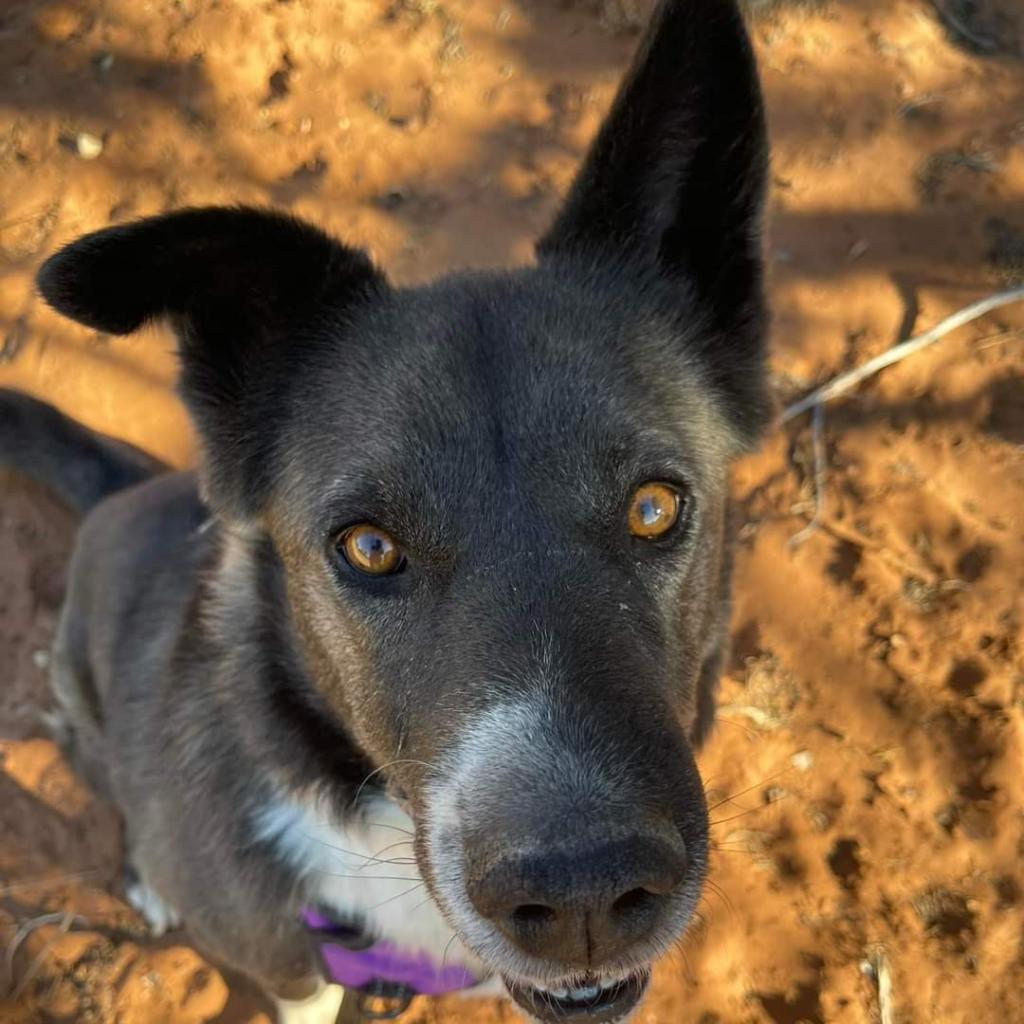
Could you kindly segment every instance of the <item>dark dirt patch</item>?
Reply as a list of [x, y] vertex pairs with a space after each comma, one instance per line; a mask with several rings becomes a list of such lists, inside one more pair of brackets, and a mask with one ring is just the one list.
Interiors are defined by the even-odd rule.
[[857, 840], [849, 838], [837, 839], [828, 855], [827, 860], [829, 868], [845, 890], [853, 892], [857, 889], [862, 875], [862, 867], [859, 854], [860, 846]]
[[913, 908], [925, 930], [928, 934], [943, 941], [958, 950], [964, 950], [975, 934], [974, 915], [964, 895], [941, 887], [934, 887], [927, 890], [914, 899]]
[[980, 684], [984, 682], [988, 674], [986, 670], [975, 661], [967, 660], [958, 662], [952, 668], [947, 679], [947, 686], [960, 696], [972, 696]]
[[984, 430], [1014, 445], [1024, 445], [1024, 376], [1010, 375], [994, 383], [989, 390], [989, 412], [984, 424]]
[[958, 559], [956, 565], [956, 572], [958, 577], [968, 583], [973, 583], [982, 578], [991, 565], [993, 556], [993, 548], [986, 544], [976, 544], [964, 552]]
[[800, 984], [792, 994], [780, 993], [755, 993], [755, 997], [767, 1015], [774, 1024], [825, 1024], [824, 1012], [821, 1005], [821, 990], [816, 984]]

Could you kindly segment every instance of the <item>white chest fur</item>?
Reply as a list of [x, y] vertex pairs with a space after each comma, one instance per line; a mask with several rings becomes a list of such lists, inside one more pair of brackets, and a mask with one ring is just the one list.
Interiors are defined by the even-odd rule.
[[394, 802], [381, 798], [364, 805], [348, 819], [337, 820], [323, 799], [282, 796], [258, 812], [256, 824], [260, 838], [273, 842], [282, 857], [302, 874], [318, 902], [342, 918], [358, 918], [377, 938], [387, 939], [406, 952], [425, 952], [450, 964], [461, 964], [477, 970], [480, 964], [455, 936], [427, 891], [414, 856], [412, 821]]

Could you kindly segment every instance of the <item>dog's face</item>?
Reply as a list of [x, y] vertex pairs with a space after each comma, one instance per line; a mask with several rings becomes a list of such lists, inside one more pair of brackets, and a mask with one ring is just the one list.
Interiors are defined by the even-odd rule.
[[393, 290], [362, 255], [297, 222], [250, 210], [191, 211], [98, 232], [55, 256], [40, 275], [44, 294], [59, 310], [105, 330], [123, 333], [156, 316], [170, 316], [180, 338], [185, 396], [203, 437], [208, 498], [225, 519], [270, 542], [284, 569], [292, 627], [321, 709], [352, 737], [417, 821], [417, 856], [432, 894], [467, 945], [505, 976], [514, 997], [537, 1019], [616, 1021], [636, 1004], [651, 960], [678, 939], [698, 899], [705, 863], [708, 818], [692, 751], [700, 673], [716, 656], [726, 595], [725, 504], [728, 461], [753, 440], [764, 416], [761, 272], [758, 233], [765, 164], [760, 96], [739, 14], [724, 0], [688, 0], [663, 7], [559, 218], [538, 246], [538, 266], [513, 273], [457, 277], [414, 290]]
[[616, 979], [647, 964], [681, 930], [699, 894], [707, 839], [703, 794], [691, 751], [698, 674], [721, 636], [725, 469], [739, 441], [700, 364], [678, 356], [679, 324], [658, 300], [613, 275], [599, 283], [569, 264], [505, 276], [457, 280], [382, 300], [350, 322], [344, 358], [305, 362], [294, 378], [296, 396], [282, 449], [281, 480], [265, 515], [285, 563], [295, 621], [330, 704], [409, 802], [421, 827], [418, 854], [440, 902], [471, 946], [514, 978], [564, 987], [566, 977], [591, 972]]

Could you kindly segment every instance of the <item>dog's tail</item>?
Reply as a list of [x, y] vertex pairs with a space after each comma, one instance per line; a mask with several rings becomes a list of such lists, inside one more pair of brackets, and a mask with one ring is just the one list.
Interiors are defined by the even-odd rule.
[[85, 513], [109, 494], [130, 487], [166, 470], [167, 466], [132, 445], [91, 430], [69, 418], [51, 405], [14, 390], [0, 389], [0, 469], [9, 469], [26, 476], [50, 489], [76, 512]]

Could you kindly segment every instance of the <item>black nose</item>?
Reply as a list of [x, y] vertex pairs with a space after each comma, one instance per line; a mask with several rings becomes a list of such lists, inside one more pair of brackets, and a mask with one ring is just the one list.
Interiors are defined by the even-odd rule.
[[679, 835], [662, 836], [651, 837], [639, 835], [574, 842], [553, 852], [504, 854], [482, 871], [474, 873], [472, 857], [468, 859], [468, 895], [478, 911], [527, 954], [583, 968], [596, 968], [621, 956], [634, 946], [651, 937], [661, 923], [670, 898], [685, 879], [687, 863], [685, 847]]

